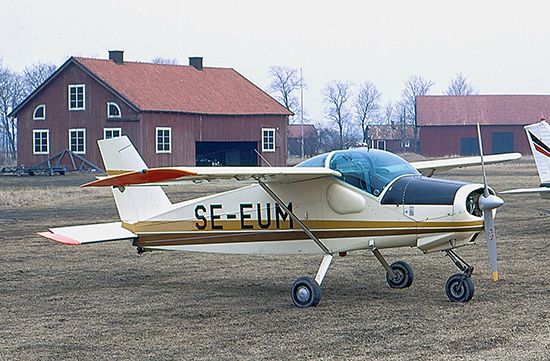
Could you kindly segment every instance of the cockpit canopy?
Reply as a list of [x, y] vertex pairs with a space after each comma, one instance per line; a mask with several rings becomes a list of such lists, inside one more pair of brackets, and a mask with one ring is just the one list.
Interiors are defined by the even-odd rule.
[[297, 167], [327, 167], [341, 173], [340, 179], [371, 194], [378, 196], [389, 183], [396, 178], [403, 175], [420, 175], [420, 173], [406, 161], [400, 157], [392, 153], [374, 149], [359, 148], [356, 149], [336, 151], [311, 158], [297, 165]]

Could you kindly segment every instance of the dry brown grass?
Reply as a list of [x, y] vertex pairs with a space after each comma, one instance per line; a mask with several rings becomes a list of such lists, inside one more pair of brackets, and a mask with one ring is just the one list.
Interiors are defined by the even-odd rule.
[[[387, 288], [382, 268], [368, 251], [352, 252], [347, 257], [335, 259], [324, 281], [322, 300], [317, 308], [299, 309], [292, 305], [289, 293], [293, 281], [299, 276], [314, 276], [322, 257], [318, 255], [305, 256], [247, 256], [154, 252], [138, 256], [128, 243], [120, 242], [70, 247], [47, 241], [33, 234], [48, 227], [112, 221], [118, 218], [112, 197], [87, 194], [74, 189], [87, 181], [86, 176], [0, 178], [0, 189], [16, 187], [73, 194], [64, 200], [14, 207], [0, 206], [0, 258], [0, 360], [279, 360], [283, 359], [366, 360], [550, 360], [550, 270], [550, 243], [547, 232], [550, 227], [550, 202], [531, 196], [508, 197], [496, 220], [499, 256], [499, 282], [492, 282], [485, 242], [458, 250], [459, 254], [476, 267], [473, 277], [476, 289], [473, 299], [467, 305], [448, 302], [444, 289], [445, 280], [457, 270], [447, 258], [438, 254], [424, 255], [413, 249], [383, 250], [388, 261], [401, 259], [413, 266], [415, 279], [411, 289], [399, 290]], [[491, 185], [498, 190], [539, 184], [534, 164], [524, 160], [503, 166], [490, 166], [488, 173]], [[479, 167], [451, 171], [439, 176], [480, 182]], [[201, 194], [202, 186], [168, 188], [170, 198], [187, 198]]]

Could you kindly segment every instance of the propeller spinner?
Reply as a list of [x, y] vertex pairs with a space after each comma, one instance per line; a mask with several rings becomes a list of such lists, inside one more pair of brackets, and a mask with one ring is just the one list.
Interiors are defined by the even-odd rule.
[[479, 198], [479, 206], [483, 213], [485, 233], [491, 267], [494, 281], [498, 281], [497, 258], [496, 239], [493, 214], [493, 210], [503, 205], [504, 201], [499, 197], [495, 195], [490, 195], [488, 187], [484, 161], [483, 160], [483, 150], [480, 126], [477, 122], [477, 128], [480, 154], [483, 173], [484, 193]]

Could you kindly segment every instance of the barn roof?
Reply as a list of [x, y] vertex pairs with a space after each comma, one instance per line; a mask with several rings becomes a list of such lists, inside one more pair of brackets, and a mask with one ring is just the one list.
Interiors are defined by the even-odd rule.
[[[301, 138], [302, 136], [302, 126], [300, 125], [288, 125], [287, 128], [287, 134], [288, 138]], [[314, 125], [308, 124], [304, 124], [303, 127], [304, 134], [304, 138], [316, 138], [317, 136], [316, 130]]]
[[407, 126], [403, 127], [400, 123], [395, 125], [369, 125], [369, 130], [370, 138], [376, 140], [400, 140], [404, 138], [407, 139], [414, 139], [414, 126]]
[[418, 96], [416, 100], [417, 126], [439, 126], [474, 125], [478, 123], [485, 125], [523, 125], [538, 121], [543, 117], [550, 115], [550, 95], [479, 95], [457, 96], [435, 96]]
[[192, 66], [134, 62], [125, 61], [119, 65], [112, 60], [72, 57], [12, 112], [14, 115], [29, 100], [70, 64], [74, 64], [82, 69], [137, 110], [147, 112], [169, 112], [216, 115], [289, 115], [293, 114], [270, 96], [233, 69], [229, 68], [204, 67], [200, 70]]

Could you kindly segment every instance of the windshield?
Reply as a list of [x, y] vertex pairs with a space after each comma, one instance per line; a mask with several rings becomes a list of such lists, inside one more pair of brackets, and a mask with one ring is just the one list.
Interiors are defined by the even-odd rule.
[[329, 167], [341, 173], [341, 179], [347, 183], [364, 190], [376, 196], [378, 196], [382, 191], [391, 181], [397, 177], [408, 174], [419, 174], [418, 171], [407, 162], [398, 156], [391, 153], [379, 150], [357, 149], [352, 150], [338, 151], [331, 156]]
[[329, 168], [337, 171], [341, 173], [340, 179], [354, 186], [364, 190], [376, 196], [378, 196], [391, 181], [396, 178], [403, 175], [419, 175], [420, 173], [406, 161], [400, 157], [392, 153], [374, 149], [359, 148], [361, 149], [344, 150], [326, 154], [319, 155], [311, 158], [295, 166], [298, 167], [325, 167], [326, 160], [330, 155], [329, 164]]

